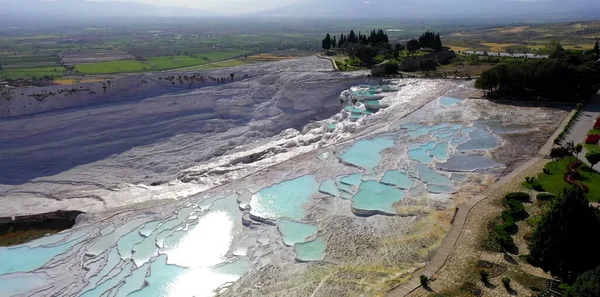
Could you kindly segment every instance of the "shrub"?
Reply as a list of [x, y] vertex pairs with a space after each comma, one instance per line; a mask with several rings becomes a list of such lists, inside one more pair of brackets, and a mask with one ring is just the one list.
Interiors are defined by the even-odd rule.
[[544, 190], [541, 184], [536, 182], [537, 183], [532, 184], [532, 188], [536, 191], [540, 192], [544, 191]]
[[388, 74], [397, 74], [399, 70], [399, 64], [397, 63], [392, 62], [385, 64], [385, 73]]
[[460, 288], [461, 291], [466, 292], [473, 296], [481, 296], [482, 292], [482, 290], [475, 284], [471, 282], [466, 282], [462, 284]]
[[550, 173], [550, 170], [546, 168], [543, 168], [543, 173], [547, 175], [551, 174]]
[[530, 200], [530, 195], [526, 193], [522, 192], [511, 192], [513, 193], [509, 193], [503, 198], [506, 200], [517, 200], [523, 202], [531, 201]]
[[536, 199], [542, 201], [546, 201], [554, 199], [556, 196], [556, 195], [548, 193], [540, 193], [536, 195]]
[[484, 283], [488, 283], [489, 279], [489, 272], [486, 270], [480, 270], [479, 272], [480, 276], [480, 280]]
[[508, 289], [510, 288], [510, 284], [511, 280], [509, 277], [505, 276], [503, 277], [502, 278], [502, 282], [505, 288]]
[[593, 127], [595, 129], [600, 129], [600, 118], [599, 118], [597, 119], [596, 120], [596, 121]]
[[506, 195], [502, 202], [503, 205], [507, 208], [502, 212], [500, 217], [503, 223], [494, 222], [489, 228], [490, 232], [488, 240], [484, 241], [484, 246], [489, 247], [496, 248], [491, 242], [495, 242], [504, 251], [509, 251], [515, 249], [516, 247], [513, 239], [507, 231], [514, 229], [516, 221], [523, 218], [526, 213], [524, 206], [521, 201], [529, 201], [530, 197], [529, 194], [521, 192], [514, 192]]
[[588, 135], [585, 141], [587, 145], [588, 144], [597, 144], [600, 140], [600, 134], [590, 134], [592, 135]]
[[429, 278], [428, 277], [424, 275], [420, 275], [420, 280], [421, 286], [425, 287], [429, 286], [428, 285]]

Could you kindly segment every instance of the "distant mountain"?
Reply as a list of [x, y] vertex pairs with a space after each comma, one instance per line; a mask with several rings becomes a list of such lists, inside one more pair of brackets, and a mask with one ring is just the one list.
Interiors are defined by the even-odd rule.
[[58, 17], [70, 19], [77, 18], [127, 17], [177, 17], [206, 16], [208, 13], [198, 10], [186, 8], [150, 5], [133, 2], [103, 1], [69, 0], [0, 0], [0, 15], [4, 17], [21, 18], [54, 18]]
[[403, 18], [420, 18], [449, 16], [454, 17], [510, 17], [544, 15], [550, 14], [559, 17], [567, 13], [585, 16], [589, 18], [600, 18], [600, 1], [596, 0], [469, 0], [455, 1], [433, 0], [307, 0], [290, 5], [257, 13], [261, 16], [296, 17], [327, 17], [350, 18], [384, 18], [388, 17]]

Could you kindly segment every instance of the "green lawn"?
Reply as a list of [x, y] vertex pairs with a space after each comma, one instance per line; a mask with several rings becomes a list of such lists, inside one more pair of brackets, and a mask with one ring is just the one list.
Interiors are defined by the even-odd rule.
[[[237, 50], [231, 50], [226, 52], [216, 52], [197, 54], [192, 56], [182, 55], [170, 56], [152, 57], [144, 61], [130, 60], [101, 62], [76, 65], [76, 70], [85, 74], [108, 74], [133, 72], [156, 71], [180, 68], [191, 66], [201, 65], [242, 55], [248, 52]], [[216, 66], [219, 67], [241, 65], [232, 61], [230, 65]]]
[[42, 67], [20, 68], [8, 68], [3, 71], [0, 71], [0, 79], [10, 78], [13, 79], [22, 79], [34, 77], [42, 77], [46, 75], [50, 75], [55, 77], [59, 77], [65, 74], [65, 69], [60, 66], [55, 66], [53, 67]]
[[[563, 175], [568, 165], [575, 161], [575, 157], [569, 157], [561, 159], [557, 162], [553, 161], [545, 165], [545, 168], [550, 170], [550, 174], [541, 173], [537, 176], [537, 180], [542, 186], [545, 191], [555, 194], [559, 194], [565, 187], [570, 187], [570, 185], [563, 180]], [[581, 176], [581, 178], [577, 180], [589, 187], [590, 192], [586, 195], [589, 200], [597, 202], [600, 201], [600, 173], [594, 172], [583, 164], [579, 169]], [[523, 185], [527, 188], [532, 189], [531, 184], [524, 182]]]
[[[584, 143], [584, 148], [585, 146], [586, 150], [591, 151], [593, 150], [600, 151], [600, 144], [590, 144]], [[595, 134], [600, 134], [600, 130], [596, 129], [593, 129], [588, 132], [588, 135]]]

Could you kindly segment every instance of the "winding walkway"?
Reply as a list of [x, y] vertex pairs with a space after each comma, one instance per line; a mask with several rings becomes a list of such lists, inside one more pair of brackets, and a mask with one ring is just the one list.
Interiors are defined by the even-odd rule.
[[[596, 119], [600, 116], [600, 93], [591, 99], [589, 103], [584, 107], [584, 110], [581, 115], [572, 128], [565, 139], [564, 143], [572, 141], [576, 144], [580, 143], [584, 143], [587, 136], [588, 132], [592, 129]], [[589, 162], [585, 159], [585, 155], [587, 151], [584, 146], [583, 152], [579, 154], [580, 159], [589, 166]], [[600, 164], [597, 164], [593, 169], [600, 170]]]
[[[503, 186], [512, 181], [520, 184], [523, 173], [529, 173], [528, 170], [535, 167], [536, 172], [542, 169], [537, 168], [540, 162], [549, 154], [550, 150], [553, 146], [553, 141], [564, 128], [575, 111], [571, 111], [563, 120], [549, 140], [542, 146], [537, 155], [526, 162], [507, 175], [501, 178], [493, 184], [485, 191], [469, 200], [468, 202], [458, 205], [452, 226], [446, 237], [432, 259], [421, 269], [417, 270], [407, 282], [389, 291], [387, 296], [392, 297], [403, 297], [409, 295], [421, 286], [417, 273], [435, 278], [437, 274], [448, 261], [452, 253], [456, 251], [457, 243], [461, 242], [465, 242], [465, 244], [472, 245], [474, 235], [471, 229], [481, 227], [479, 226], [468, 226], [468, 232], [465, 232], [467, 220], [474, 217], [481, 216], [480, 211], [485, 211], [485, 208], [479, 208], [472, 213], [472, 209], [487, 198], [495, 196]], [[459, 273], [454, 270], [454, 274]], [[518, 180], [514, 179], [519, 176]], [[458, 261], [463, 259], [455, 259]]]
[[339, 69], [334, 59], [330, 57], [324, 56], [320, 54], [315, 55], [319, 58], [324, 59], [330, 60], [331, 64], [332, 62], [332, 67], [337, 71], [339, 71]]

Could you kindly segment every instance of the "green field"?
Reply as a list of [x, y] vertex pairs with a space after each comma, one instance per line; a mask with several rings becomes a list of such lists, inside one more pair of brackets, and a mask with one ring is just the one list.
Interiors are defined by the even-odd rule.
[[35, 77], [39, 78], [47, 75], [48, 76], [59, 77], [65, 75], [66, 71], [63, 67], [57, 66], [52, 67], [35, 67], [13, 68], [9, 68], [4, 70], [0, 72], [0, 79], [4, 79], [8, 78], [15, 79], [22, 79]]
[[[166, 70], [186, 67], [207, 64], [212, 62], [226, 59], [246, 54], [247, 52], [239, 50], [232, 50], [225, 52], [216, 52], [194, 55], [196, 56], [187, 56], [183, 55], [155, 57], [149, 58], [144, 61], [130, 60], [102, 62], [76, 65], [75, 70], [83, 74], [108, 74], [133, 72], [154, 71]], [[239, 63], [232, 62], [231, 65], [216, 66], [218, 67], [240, 65]]]
[[[544, 191], [555, 194], [559, 194], [564, 188], [571, 187], [568, 183], [564, 181], [563, 176], [567, 169], [568, 165], [575, 161], [575, 157], [567, 157], [557, 161], [559, 162], [554, 161], [545, 165], [546, 169], [550, 170], [550, 174], [540, 173], [537, 177], [537, 182], [542, 185]], [[582, 176], [576, 180], [588, 186], [590, 191], [585, 195], [589, 200], [597, 202], [600, 201], [600, 173], [595, 172], [583, 164], [578, 170]], [[523, 186], [532, 189], [532, 185], [524, 181]]]
[[240, 60], [235, 59], [233, 60], [229, 60], [218, 62], [211, 63], [200, 65], [188, 67], [183, 68], [182, 70], [187, 71], [200, 70], [204, 70], [222, 67], [227, 67], [244, 65], [249, 64]]

